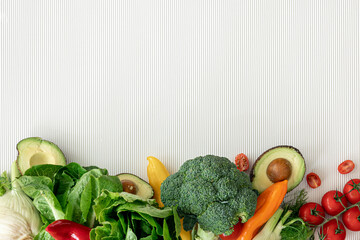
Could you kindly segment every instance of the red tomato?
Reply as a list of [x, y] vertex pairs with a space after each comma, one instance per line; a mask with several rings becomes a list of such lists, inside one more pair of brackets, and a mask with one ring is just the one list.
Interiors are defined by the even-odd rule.
[[321, 235], [325, 236], [324, 240], [344, 240], [346, 236], [346, 231], [344, 226], [339, 220], [338, 222], [334, 219], [324, 224], [324, 226], [320, 230]]
[[233, 233], [227, 236], [226, 236], [223, 234], [220, 235], [220, 238], [223, 240], [234, 240], [238, 239], [238, 238], [240, 235], [243, 224], [239, 221], [234, 227], [234, 229]]
[[300, 208], [299, 213], [300, 218], [311, 225], [320, 225], [324, 220], [325, 216], [325, 212], [323, 207], [319, 204], [312, 202], [310, 202], [305, 204]]
[[321, 180], [319, 176], [315, 173], [311, 172], [312, 173], [309, 173], [306, 177], [307, 182], [310, 187], [312, 188], [316, 188], [320, 186], [321, 184]]
[[343, 191], [347, 199], [350, 203], [354, 204], [360, 201], [360, 179], [353, 179], [349, 181], [348, 181], [344, 187]]
[[351, 172], [353, 170], [355, 166], [354, 162], [350, 160], [347, 160], [343, 162], [338, 166], [338, 171], [342, 174], [347, 174]]
[[353, 207], [348, 210], [342, 215], [342, 219], [345, 225], [349, 230], [354, 231], [360, 231], [360, 210], [358, 206], [354, 207]]
[[248, 170], [249, 166], [249, 161], [247, 157], [244, 153], [240, 153], [242, 154], [238, 154], [235, 158], [235, 163], [236, 165], [238, 170], [240, 171], [244, 171]]
[[[340, 192], [338, 191], [333, 190], [328, 192], [322, 197], [321, 204], [325, 210], [329, 215], [334, 216], [338, 214], [343, 211], [347, 205], [347, 201], [345, 196]], [[341, 203], [342, 201], [342, 205]]]

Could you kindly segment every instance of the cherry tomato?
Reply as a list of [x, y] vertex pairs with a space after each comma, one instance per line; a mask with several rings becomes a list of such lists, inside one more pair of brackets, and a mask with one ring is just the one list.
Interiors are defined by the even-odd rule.
[[321, 180], [319, 176], [315, 173], [311, 172], [312, 173], [309, 173], [306, 177], [307, 182], [310, 187], [312, 188], [316, 188], [320, 186], [321, 184]]
[[342, 215], [342, 219], [345, 225], [349, 230], [354, 231], [360, 231], [360, 210], [358, 206], [354, 207], [353, 207], [348, 210]]
[[238, 170], [240, 171], [244, 171], [248, 170], [249, 166], [249, 161], [247, 157], [244, 153], [240, 153], [242, 154], [238, 154], [235, 158], [235, 163], [236, 165]]
[[[338, 191], [333, 190], [328, 192], [322, 197], [321, 204], [325, 210], [329, 215], [334, 216], [338, 214], [344, 210], [345, 209], [343, 206], [344, 204], [345, 208], [347, 206], [347, 202], [346, 198], [342, 193]], [[342, 205], [341, 203], [342, 201]]]
[[324, 220], [325, 216], [325, 212], [323, 207], [319, 204], [312, 202], [310, 202], [305, 204], [300, 208], [299, 213], [300, 218], [311, 225], [320, 225]]
[[240, 235], [243, 224], [239, 221], [234, 227], [233, 229], [234, 229], [233, 233], [227, 236], [226, 236], [223, 234], [220, 235], [220, 238], [223, 240], [234, 240], [238, 239], [238, 238]]
[[349, 181], [348, 181], [344, 187], [343, 191], [348, 201], [352, 204], [354, 204], [360, 201], [360, 179], [353, 179]]
[[324, 240], [344, 240], [346, 236], [346, 231], [344, 226], [339, 220], [338, 222], [334, 219], [324, 224], [324, 226], [320, 230], [321, 235], [325, 236]]
[[354, 162], [350, 160], [347, 160], [343, 162], [338, 166], [338, 171], [342, 174], [347, 174], [351, 172], [353, 170], [355, 166]]

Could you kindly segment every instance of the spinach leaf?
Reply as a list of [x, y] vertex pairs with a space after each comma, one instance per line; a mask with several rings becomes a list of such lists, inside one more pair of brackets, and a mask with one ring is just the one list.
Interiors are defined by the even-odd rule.
[[[125, 239], [137, 239], [145, 240], [166, 239], [178, 239], [181, 228], [180, 219], [176, 212], [176, 208], [171, 208], [167, 207], [159, 209], [156, 202], [152, 199], [145, 199], [125, 192], [117, 193], [104, 190], [95, 201], [94, 210], [100, 225], [93, 230], [91, 235], [91, 239], [94, 240], [100, 239], [100, 235], [103, 234], [100, 230], [107, 226], [106, 228], [109, 229], [108, 223], [112, 221], [118, 222], [117, 228], [119, 229], [118, 231], [126, 235]], [[111, 238], [116, 237], [113, 230], [111, 235], [106, 235]], [[124, 238], [113, 238], [118, 240], [124, 239]]]
[[53, 188], [57, 189], [54, 191], [57, 198], [59, 202], [62, 207], [62, 209], [66, 209], [67, 202], [68, 196], [70, 192], [72, 187], [75, 185], [75, 181], [67, 174], [64, 172], [61, 173], [57, 175], [57, 179], [55, 187]]
[[65, 215], [62, 209], [60, 204], [54, 194], [50, 191], [38, 191], [41, 193], [35, 198], [34, 198], [33, 202], [35, 206], [39, 211], [42, 216], [46, 218], [49, 222], [52, 222], [56, 220], [63, 219]]
[[127, 219], [128, 221], [126, 214], [118, 214], [117, 217], [118, 215], [120, 229], [122, 230], [122, 233], [126, 234], [127, 230], [127, 224], [128, 226]]
[[163, 225], [163, 236], [164, 240], [171, 240], [171, 237], [170, 232], [166, 221], [164, 218]]
[[95, 166], [84, 166], [86, 167], [82, 167], [87, 171], [89, 171], [95, 169], [99, 169], [99, 167]]
[[173, 208], [174, 219], [175, 229], [176, 236], [179, 236], [181, 231], [181, 224], [180, 219], [177, 212], [177, 208], [175, 208], [177, 207]]
[[58, 200], [54, 194], [52, 190], [53, 186], [51, 179], [47, 177], [43, 176], [24, 176], [18, 179], [19, 184], [24, 192], [32, 199], [35, 206], [40, 213], [42, 217], [46, 219], [47, 221], [52, 222], [59, 219], [63, 219], [65, 215], [61, 206]]
[[66, 173], [74, 179], [80, 179], [84, 173], [89, 172], [78, 164], [73, 162], [74, 163], [69, 163], [68, 165], [64, 166], [60, 169], [58, 173], [66, 172], [64, 173]]
[[105, 225], [99, 226], [97, 227], [92, 229], [90, 233], [90, 239], [95, 240], [100, 240], [107, 236], [110, 236], [111, 234], [111, 226], [107, 224], [103, 224]]
[[145, 220], [156, 230], [156, 234], [160, 236], [164, 235], [163, 234], [163, 228], [158, 222], [157, 220], [156, 222], [156, 219], [149, 215], [142, 213], [140, 213], [141, 217]]
[[6, 171], [2, 173], [0, 179], [0, 196], [3, 196], [6, 192], [6, 191], [11, 189], [11, 183]]
[[24, 175], [27, 176], [43, 176], [48, 177], [53, 180], [56, 174], [63, 166], [57, 165], [48, 164], [45, 164], [41, 165], [36, 165], [27, 170]]
[[127, 231], [127, 232], [125, 240], [137, 240], [137, 237], [130, 227], [129, 227]]
[[54, 240], [54, 238], [52, 238], [52, 237], [49, 233], [44, 230], [46, 229], [41, 230], [35, 237], [34, 240]]
[[95, 199], [99, 196], [102, 190], [118, 191], [122, 191], [122, 185], [120, 181], [117, 177], [104, 176], [103, 174], [107, 173], [107, 171], [102, 169], [93, 169], [88, 172], [82, 175], [81, 177], [74, 187], [72, 188], [67, 200], [68, 202], [66, 209], [66, 219], [80, 223], [88, 226], [93, 227], [95, 223], [95, 213], [92, 207]]
[[152, 227], [146, 222], [141, 219], [140, 218], [139, 225], [139, 231], [144, 234], [149, 235], [150, 235], [152, 231]]
[[116, 240], [125, 238], [126, 232], [121, 230], [119, 224], [119, 222], [114, 220], [110, 220], [110, 221], [105, 223], [101, 226], [97, 226], [97, 227], [92, 229], [90, 233], [90, 239], [96, 240], [105, 239], [116, 239]]
[[38, 190], [48, 190], [53, 191], [54, 185], [52, 181], [49, 177], [43, 176], [24, 176], [20, 177], [18, 182], [23, 190], [29, 197], [34, 198], [38, 194]]

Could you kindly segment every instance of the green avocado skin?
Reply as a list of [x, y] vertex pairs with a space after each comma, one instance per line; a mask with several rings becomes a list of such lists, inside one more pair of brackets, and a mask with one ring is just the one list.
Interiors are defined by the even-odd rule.
[[[117, 176], [121, 182], [125, 181], [129, 181], [133, 183], [135, 185], [136, 191], [135, 195], [137, 195], [145, 199], [149, 199], [153, 197], [154, 193], [153, 189], [152, 189], [151, 185], [141, 178], [133, 174], [129, 173], [120, 173], [122, 174], [118, 174]], [[125, 190], [127, 188], [124, 188], [124, 192]], [[124, 183], [123, 186], [124, 187]]]
[[[254, 189], [258, 190], [261, 194], [262, 191], [254, 186], [260, 185], [263, 182], [268, 182], [268, 177], [266, 172], [259, 171], [260, 166], [264, 164], [270, 164], [266, 162], [266, 156], [270, 153], [274, 151], [281, 151], [285, 153], [291, 152], [295, 156], [296, 161], [292, 162], [292, 170], [293, 174], [289, 179], [288, 192], [292, 191], [295, 188], [300, 184], [304, 177], [306, 170], [306, 166], [304, 158], [301, 152], [296, 148], [292, 146], [288, 145], [278, 145], [267, 150], [258, 157], [253, 166], [250, 173], [250, 179], [253, 184]], [[298, 173], [297, 179], [291, 179], [296, 171]], [[270, 187], [266, 186], [262, 185], [265, 187]], [[289, 183], [292, 182], [292, 184]]]

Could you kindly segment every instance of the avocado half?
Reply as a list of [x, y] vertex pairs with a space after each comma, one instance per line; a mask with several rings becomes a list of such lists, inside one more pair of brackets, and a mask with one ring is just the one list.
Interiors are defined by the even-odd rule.
[[126, 192], [136, 195], [137, 195], [145, 199], [149, 199], [153, 197], [154, 193], [153, 189], [152, 189], [151, 185], [144, 180], [137, 176], [133, 174], [127, 173], [123, 173], [116, 176], [121, 180], [121, 182], [123, 187], [123, 191]]
[[66, 165], [66, 159], [63, 153], [58, 146], [51, 142], [38, 137], [32, 137], [21, 140], [17, 145], [18, 155], [16, 162], [19, 171], [22, 176], [25, 172], [25, 171], [33, 166], [43, 164]]
[[306, 169], [305, 161], [300, 151], [294, 147], [285, 145], [281, 145], [269, 149], [259, 156], [252, 168], [250, 175], [250, 178], [252, 182], [253, 188], [260, 192], [260, 193], [273, 184], [273, 183], [287, 179], [288, 181], [288, 187], [287, 192], [292, 190], [301, 183], [304, 177]]

